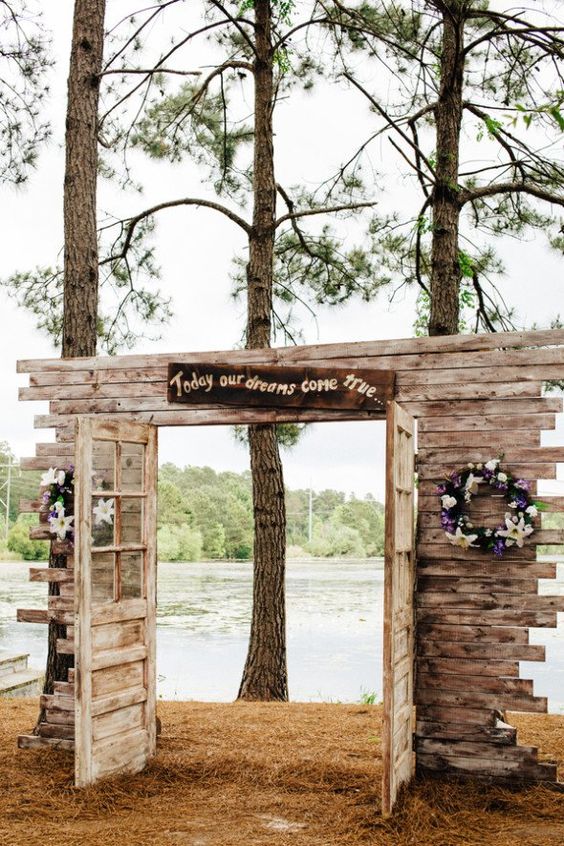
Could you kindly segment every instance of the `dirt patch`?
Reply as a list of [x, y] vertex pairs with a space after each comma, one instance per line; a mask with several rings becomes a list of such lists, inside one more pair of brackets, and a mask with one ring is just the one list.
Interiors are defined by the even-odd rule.
[[[515, 792], [478, 783], [452, 784], [430, 781], [415, 784], [392, 820], [383, 822], [379, 815], [381, 709], [377, 706], [297, 704], [252, 704], [158, 703], [163, 726], [158, 755], [142, 775], [117, 777], [87, 790], [78, 791], [72, 785], [72, 755], [48, 750], [17, 751], [14, 738], [32, 726], [36, 712], [35, 702], [0, 700], [0, 843], [4, 846], [201, 846], [375, 846], [545, 846], [561, 846], [564, 842], [564, 796], [541, 787]], [[521, 743], [539, 745], [545, 755], [564, 763], [564, 717], [511, 716]]]

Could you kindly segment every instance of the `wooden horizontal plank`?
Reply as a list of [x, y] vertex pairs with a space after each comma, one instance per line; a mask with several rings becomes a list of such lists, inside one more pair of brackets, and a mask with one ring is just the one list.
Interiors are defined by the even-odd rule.
[[[139, 409], [160, 411], [168, 407], [171, 400], [167, 398], [168, 377], [163, 380], [125, 383], [69, 384], [19, 389], [19, 400], [50, 400], [52, 414], [85, 413], [98, 413]], [[509, 375], [505, 380], [491, 381], [486, 370], [474, 371], [483, 377], [472, 377], [472, 371], [468, 369], [469, 377], [461, 380], [452, 370], [435, 371], [444, 375], [445, 381], [425, 382], [432, 372], [411, 371], [408, 385], [405, 381], [405, 374], [399, 376], [395, 398], [400, 402], [408, 400], [427, 402], [431, 400], [506, 397], [540, 397], [542, 393], [542, 379], [525, 381], [514, 368], [508, 368]], [[250, 394], [248, 405], [240, 398], [240, 406], [248, 408], [262, 400], [265, 405], [278, 406], [286, 397], [272, 395]], [[195, 406], [208, 407], [216, 402], [211, 389], [207, 397], [202, 389], [198, 402], [188, 393]], [[356, 367], [347, 368], [365, 380], [370, 379], [374, 382], [376, 370], [368, 370], [366, 365], [360, 370]], [[273, 365], [254, 365], [264, 375]], [[313, 374], [330, 371], [328, 367], [310, 368]], [[301, 397], [294, 391], [289, 404], [294, 405]], [[230, 363], [230, 368], [244, 367], [251, 375], [252, 367]], [[347, 391], [345, 395], [350, 401], [355, 397], [354, 391]], [[556, 366], [555, 372], [564, 372], [564, 366]], [[305, 377], [301, 374], [295, 377], [301, 382]], [[225, 367], [206, 362], [206, 366]], [[191, 367], [198, 366], [196, 362], [191, 362]], [[231, 404], [227, 395], [225, 404]], [[392, 369], [381, 372], [393, 373]], [[384, 392], [384, 399], [390, 395]]]
[[144, 714], [144, 707], [143, 703], [138, 703], [115, 711], [111, 711], [93, 718], [92, 725], [92, 736], [94, 742], [110, 737], [118, 735], [129, 730], [143, 728]]
[[71, 712], [74, 714], [75, 705], [75, 701], [73, 697], [68, 697], [42, 694], [39, 700], [40, 708], [52, 710]]
[[75, 730], [74, 725], [54, 724], [46, 722], [41, 722], [38, 727], [39, 736], [64, 739], [70, 739], [74, 740]]
[[467, 724], [462, 724], [458, 722], [441, 722], [418, 719], [416, 723], [416, 738], [432, 738], [450, 740], [485, 742], [498, 745], [515, 745], [517, 737], [517, 730], [501, 720], [497, 720], [495, 726], [486, 726]]
[[[528, 479], [547, 479], [552, 480], [557, 478], [557, 468], [555, 463], [535, 463], [524, 461], [515, 461], [510, 464], [508, 468], [513, 476]], [[458, 462], [454, 462], [443, 464], [426, 464], [422, 460], [418, 460], [418, 466], [417, 471], [420, 480], [432, 480], [438, 482], [442, 481], [449, 475], [452, 470], [456, 470]]]
[[[511, 469], [510, 464], [538, 464], [564, 461], [564, 446], [550, 447], [529, 447], [522, 444], [520, 439], [516, 445], [516, 437], [514, 432], [499, 433], [499, 436], [505, 434], [512, 444], [504, 449], [503, 466]], [[418, 460], [427, 464], [451, 464], [460, 465], [461, 451], [458, 447], [451, 447], [452, 440], [447, 434], [444, 444], [439, 447], [418, 447]], [[484, 462], [484, 451], [480, 449], [470, 449], [465, 452], [463, 467], [468, 462]], [[494, 447], [496, 434], [492, 433], [491, 443]]]
[[498, 383], [509, 383], [515, 381], [517, 372], [519, 380], [529, 382], [535, 381], [540, 383], [551, 380], [561, 380], [563, 371], [562, 363], [550, 364], [530, 364], [526, 366], [505, 365], [493, 366], [491, 364], [480, 367], [474, 367], [469, 364], [455, 367], [420, 370], [403, 370], [398, 373], [397, 383], [398, 389], [409, 385], [430, 386], [439, 384], [463, 383], [468, 384], [485, 382]]
[[[458, 778], [465, 776], [474, 779], [481, 777], [489, 779], [493, 778], [498, 782], [505, 779], [511, 786], [516, 786], [520, 783], [526, 784], [532, 782], [555, 782], [557, 777], [557, 766], [553, 764], [531, 762], [527, 764], [520, 760], [507, 761], [489, 758], [466, 757], [460, 756], [456, 757], [420, 752], [417, 757], [417, 770], [420, 775], [436, 772], [443, 776], [448, 775]], [[492, 744], [492, 751], [496, 748]]]
[[144, 729], [136, 728], [117, 735], [94, 741], [92, 747], [92, 769], [94, 778], [99, 778], [107, 774], [113, 774], [119, 772], [138, 772], [144, 768], [149, 750], [149, 739], [148, 732]]
[[417, 582], [417, 591], [421, 594], [428, 592], [435, 593], [441, 593], [450, 592], [455, 594], [468, 593], [475, 595], [497, 593], [524, 595], [529, 594], [537, 595], [538, 589], [538, 579], [523, 579], [500, 578], [491, 574], [490, 578], [475, 579], [466, 577], [424, 576], [419, 576]]
[[50, 531], [50, 526], [46, 524], [42, 524], [37, 526], [33, 526], [29, 528], [29, 538], [32, 540], [52, 540], [56, 535]]
[[547, 697], [538, 697], [519, 694], [490, 693], [475, 691], [442, 691], [438, 689], [423, 689], [419, 687], [416, 693], [416, 705], [435, 705], [451, 707], [470, 708], [474, 707], [487, 709], [502, 710], [508, 709], [513, 711], [537, 713], [547, 713]]
[[29, 571], [29, 579], [33, 582], [45, 582], [66, 583], [74, 581], [74, 569], [39, 567], [31, 567]]
[[[474, 460], [484, 462], [514, 446], [517, 442], [520, 447], [540, 447], [541, 441], [541, 430], [532, 427], [528, 430], [511, 430], [508, 426], [506, 430], [487, 431], [454, 431], [450, 433], [442, 432], [425, 432], [418, 434], [418, 445], [420, 450], [431, 449], [448, 449], [457, 456], [453, 461], [460, 466], [466, 466], [466, 462]], [[466, 457], [469, 452], [480, 457], [474, 459]], [[430, 420], [439, 418], [421, 418]], [[448, 418], [454, 421], [455, 417]]]
[[423, 418], [418, 425], [418, 437], [420, 441], [424, 435], [424, 442], [432, 445], [427, 436], [432, 433], [444, 433], [458, 437], [460, 432], [465, 432], [481, 434], [488, 431], [519, 430], [518, 438], [531, 431], [552, 430], [556, 427], [556, 418], [554, 414], [532, 414], [510, 415], [488, 415], [437, 417]]
[[552, 628], [557, 628], [557, 611], [531, 611], [506, 609], [502, 610], [485, 610], [477, 608], [469, 609], [451, 609], [447, 610], [430, 607], [419, 607], [417, 611], [417, 623], [430, 623], [464, 625], [476, 626], [484, 623], [485, 619], [493, 626], [514, 626]]
[[63, 710], [61, 709], [46, 709], [45, 712], [45, 722], [55, 725], [74, 725], [75, 721], [75, 716], [74, 711]]
[[499, 711], [495, 708], [474, 708], [443, 705], [427, 705], [420, 702], [417, 707], [417, 719], [423, 719], [427, 721], [435, 721], [459, 725], [463, 731], [469, 726], [494, 728], [499, 718]]
[[93, 700], [91, 711], [93, 717], [108, 713], [123, 708], [146, 701], [147, 697], [147, 691], [143, 686], [138, 687], [125, 690], [120, 692], [98, 697]]
[[516, 661], [545, 661], [546, 655], [546, 646], [534, 644], [487, 642], [473, 643], [465, 641], [455, 641], [441, 640], [441, 633], [420, 634], [417, 644], [417, 654], [420, 660], [438, 658], [464, 665], [467, 660], [492, 663], [492, 672], [497, 672], [497, 663], [509, 660]]
[[417, 738], [416, 745], [416, 753], [440, 755], [450, 757], [469, 757], [483, 759], [495, 756], [495, 760], [508, 761], [536, 761], [538, 757], [538, 751], [536, 747], [528, 746], [504, 746], [498, 750], [497, 755], [492, 748], [492, 744], [485, 742], [460, 740], [444, 740], [437, 738]]
[[453, 400], [446, 399], [430, 402], [416, 402], [412, 401], [401, 403], [407, 412], [418, 418], [470, 416], [494, 414], [530, 414], [556, 412], [561, 413], [563, 409], [563, 402], [562, 397], [539, 397], [541, 398], [503, 399], [477, 399]]
[[[564, 344], [564, 331], [560, 329], [440, 336], [332, 344], [321, 344], [275, 348], [268, 350], [228, 350], [199, 353], [178, 352], [147, 355], [135, 354], [111, 357], [86, 357], [18, 360], [17, 373], [56, 371], [71, 372], [75, 370], [119, 369], [150, 366], [188, 357], [196, 361], [210, 360], [220, 363], [255, 361], [269, 363], [280, 363], [284, 361], [299, 361], [332, 359], [350, 356], [368, 358], [373, 356], [456, 352], [518, 348], [557, 346]], [[522, 363], [537, 363], [536, 353], [528, 348]], [[557, 349], [554, 361], [560, 362]], [[547, 350], [539, 350], [545, 356]], [[547, 362], [544, 357], [540, 363]]]
[[[365, 358], [354, 356], [296, 362], [304, 365], [321, 366], [328, 363], [332, 366], [352, 368], [363, 366], [371, 366], [374, 360], [378, 369], [389, 369], [397, 371], [402, 384], [447, 383], [460, 380], [460, 373], [469, 374], [468, 381], [515, 381], [515, 373], [525, 371], [529, 380], [541, 381], [551, 378], [546, 372], [562, 373], [562, 366], [557, 350], [536, 351], [536, 355], [545, 360], [531, 366], [526, 357], [528, 353], [524, 351], [511, 352], [493, 351], [477, 353], [440, 353], [393, 355], [370, 357], [367, 364]], [[31, 373], [29, 380], [30, 388], [37, 389], [36, 393], [23, 392], [20, 399], [37, 399], [54, 398], [54, 394], [39, 391], [43, 388], [68, 388], [71, 396], [79, 396], [75, 389], [87, 387], [94, 391], [103, 389], [112, 384], [128, 385], [167, 381], [168, 364], [175, 359], [169, 356], [159, 364], [153, 365], [149, 362], [143, 367], [127, 367], [130, 357], [117, 357], [117, 363], [124, 366], [112, 370], [99, 365], [98, 369], [52, 370]], [[205, 353], [191, 354], [181, 354], [184, 361], [187, 356], [195, 363], [203, 363]], [[222, 358], [227, 359], [231, 355], [229, 363], [235, 362], [232, 353], [239, 355], [239, 350], [222, 353]], [[215, 365], [227, 363], [215, 361]], [[496, 366], [496, 374], [491, 372]]]
[[527, 627], [522, 627], [502, 625], [496, 626], [482, 621], [482, 624], [473, 625], [461, 625], [445, 623], [426, 623], [419, 621], [417, 630], [419, 643], [435, 640], [442, 642], [468, 642], [479, 644], [519, 644], [524, 645], [529, 643], [529, 634]]
[[416, 687], [417, 691], [435, 689], [441, 691], [481, 692], [485, 693], [533, 696], [533, 681], [528, 679], [471, 675], [465, 676], [453, 673], [428, 673], [420, 671], [417, 675], [417, 682]]
[[44, 737], [36, 735], [19, 735], [17, 743], [19, 749], [33, 749], [49, 747], [50, 748], [63, 751], [73, 751], [75, 747], [74, 740]]
[[73, 638], [69, 638], [63, 639], [59, 638], [56, 642], [56, 649], [57, 653], [62, 654], [74, 654], [74, 642]]
[[138, 644], [124, 648], [117, 648], [98, 651], [92, 656], [92, 670], [103, 669], [109, 667], [124, 666], [132, 662], [142, 660], [147, 657], [147, 647], [143, 644]]
[[485, 578], [497, 580], [514, 579], [518, 581], [533, 579], [554, 579], [557, 574], [557, 563], [550, 561], [506, 561], [502, 559], [488, 557], [478, 561], [474, 559], [470, 561], [460, 560], [450, 561], [441, 559], [435, 560], [418, 560], [417, 565], [418, 578], [435, 577], [452, 577], [461, 580], [481, 579]]
[[492, 592], [488, 594], [476, 594], [460, 592], [427, 592], [418, 593], [417, 600], [417, 608], [436, 608], [449, 609], [453, 608], [474, 609], [484, 612], [489, 612], [493, 610], [506, 610], [518, 613], [523, 612], [529, 612], [564, 611], [564, 594], [555, 596], [543, 595], [524, 595]]
[[490, 650], [490, 656], [479, 659], [451, 657], [418, 657], [417, 662], [418, 671], [427, 674], [454, 674], [464, 676], [497, 676], [518, 677], [519, 673], [519, 662], [510, 660], [496, 655], [494, 650]]
[[18, 509], [19, 513], [39, 513], [41, 512], [46, 513], [47, 509], [41, 498], [38, 500], [20, 499], [19, 502]]
[[[220, 408], [204, 409], [191, 408], [184, 411], [171, 410], [162, 412], [153, 411], [135, 412], [135, 419], [141, 422], [148, 422], [157, 426], [228, 425], [235, 423], [246, 424], [257, 422], [281, 423], [286, 422], [318, 422], [358, 420], [380, 420], [382, 416], [363, 411], [352, 412], [307, 410], [302, 411], [270, 409], [265, 411]], [[563, 407], [562, 398], [546, 398], [487, 400], [419, 402], [403, 402], [404, 409], [416, 417], [471, 415], [483, 413], [510, 414], [561, 412]], [[35, 415], [34, 427], [40, 429], [60, 427], [67, 432], [74, 424], [77, 415], [48, 415]], [[112, 419], [118, 419], [129, 416], [127, 412], [104, 415]], [[45, 469], [31, 467], [27, 469]]]
[[118, 604], [110, 604], [103, 606], [96, 607], [92, 610], [91, 623], [93, 627], [110, 623], [116, 623], [145, 618], [147, 613], [147, 603], [145, 599], [131, 599], [125, 600]]
[[119, 666], [111, 666], [96, 670], [92, 672], [92, 693], [93, 699], [105, 697], [112, 694], [118, 693], [129, 688], [137, 688], [143, 686], [144, 672], [144, 662], [142, 660]]
[[[483, 561], [491, 562], [496, 557], [489, 551], [476, 548], [462, 549], [447, 542], [443, 543], [427, 543], [417, 542], [417, 558], [439, 560], [456, 561], [460, 560], [479, 563]], [[508, 548], [500, 558], [504, 562], [536, 562], [536, 546], [529, 540], [522, 548], [514, 547]]]
[[70, 625], [74, 624], [74, 612], [37, 609], [17, 609], [16, 616], [17, 621], [21, 622], [45, 624], [52, 622], [62, 625]]
[[74, 597], [63, 596], [59, 595], [60, 596], [49, 596], [47, 600], [48, 604], [48, 611], [65, 611], [70, 612], [74, 611]]

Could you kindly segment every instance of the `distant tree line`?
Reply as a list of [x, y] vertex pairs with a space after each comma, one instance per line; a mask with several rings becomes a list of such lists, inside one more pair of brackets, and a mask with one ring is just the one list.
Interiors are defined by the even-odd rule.
[[[253, 522], [251, 473], [217, 472], [209, 467], [178, 467], [169, 463], [160, 468], [158, 492], [158, 551], [160, 561], [249, 560], [253, 553]], [[368, 557], [384, 555], [384, 508], [369, 494], [363, 499], [331, 489], [311, 493], [305, 489], [286, 490], [287, 524], [287, 547], [291, 556], [338, 557]], [[46, 560], [49, 546], [44, 542], [29, 540], [29, 526], [37, 524], [34, 515], [17, 515], [17, 500], [21, 497], [32, 499], [37, 497], [39, 480], [27, 473], [20, 477], [16, 474], [13, 490], [17, 496], [11, 497], [10, 520], [11, 527], [5, 545], [0, 540], [0, 559], [15, 556], [28, 560]], [[7, 446], [0, 454], [6, 458], [11, 454]]]

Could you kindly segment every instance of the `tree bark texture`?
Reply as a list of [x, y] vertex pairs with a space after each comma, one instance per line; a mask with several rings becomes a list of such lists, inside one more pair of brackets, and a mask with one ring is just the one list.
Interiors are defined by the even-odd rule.
[[[286, 626], [285, 605], [285, 546], [286, 523], [283, 474], [274, 425], [249, 426], [249, 444], [253, 487], [254, 527], [254, 562], [253, 607], [249, 647], [238, 698], [248, 700], [287, 700]], [[249, 242], [249, 260], [247, 271], [247, 348], [270, 347], [273, 288], [273, 262], [275, 227], [276, 191], [274, 171], [272, 118], [274, 99], [270, 0], [255, 0], [255, 124], [253, 190], [253, 224]]]
[[[97, 337], [98, 281], [97, 217], [96, 202], [97, 195], [98, 141], [97, 133], [100, 73], [102, 68], [106, 0], [75, 0], [69, 75], [65, 144], [66, 150], [64, 188], [64, 293], [62, 351], [62, 358], [95, 355]], [[45, 674], [44, 693], [52, 694], [54, 681], [67, 681], [69, 668], [74, 666], [74, 656], [56, 653], [56, 638], [66, 638], [66, 626], [48, 623], [48, 649]], [[49, 567], [66, 567], [66, 556], [54, 555], [50, 552]], [[49, 583], [49, 595], [57, 595], [59, 590], [57, 583]], [[44, 714], [40, 711], [38, 723], [42, 721]]]
[[435, 114], [436, 122], [436, 179], [433, 194], [433, 221], [431, 291], [431, 305], [429, 327], [429, 335], [457, 334], [459, 326], [459, 300], [461, 276], [459, 261], [459, 227], [460, 207], [458, 189], [460, 137], [463, 108], [464, 38], [464, 18], [460, 3], [456, 1], [449, 3], [441, 3], [443, 17], [442, 24], [442, 48], [440, 60], [440, 90]]
[[95, 355], [98, 299], [98, 261], [96, 199], [97, 193], [98, 144], [97, 131], [100, 74], [102, 67], [106, 0], [75, 0], [73, 29], [68, 88], [66, 127], [66, 154], [64, 188], [64, 304], [62, 357]]

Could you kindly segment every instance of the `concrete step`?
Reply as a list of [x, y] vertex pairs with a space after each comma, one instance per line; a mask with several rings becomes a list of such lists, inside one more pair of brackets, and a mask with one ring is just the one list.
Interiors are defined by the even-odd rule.
[[13, 672], [0, 677], [0, 697], [22, 697], [40, 694], [42, 690], [44, 676], [43, 672], [30, 669], [26, 669]]
[[0, 679], [7, 675], [23, 670], [27, 669], [29, 654], [19, 654], [15, 655], [5, 652], [0, 652]]

